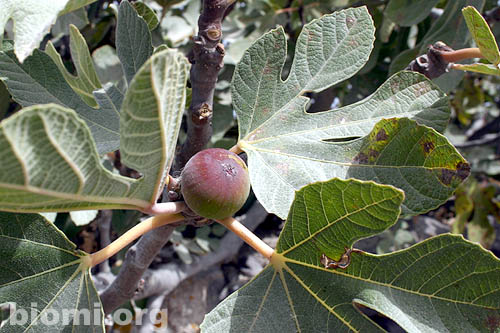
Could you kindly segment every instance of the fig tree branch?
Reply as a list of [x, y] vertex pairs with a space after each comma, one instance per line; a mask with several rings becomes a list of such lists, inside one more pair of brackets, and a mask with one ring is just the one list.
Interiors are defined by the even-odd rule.
[[174, 170], [180, 170], [190, 158], [192, 156], [203, 149], [209, 141], [212, 134], [212, 129], [211, 124], [213, 108], [213, 97], [218, 75], [223, 66], [223, 58], [225, 54], [224, 47], [220, 42], [222, 37], [221, 23], [224, 17], [226, 11], [234, 2], [234, 0], [203, 0], [203, 9], [198, 21], [198, 26], [199, 30], [198, 35], [193, 37], [193, 47], [188, 57], [192, 65], [190, 72], [190, 80], [192, 91], [192, 97], [191, 104], [188, 110], [187, 119], [187, 139], [183, 144], [179, 153], [176, 159], [176, 164]]

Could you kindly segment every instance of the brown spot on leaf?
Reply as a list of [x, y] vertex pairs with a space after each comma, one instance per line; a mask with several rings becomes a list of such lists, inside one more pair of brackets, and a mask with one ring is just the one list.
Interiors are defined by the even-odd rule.
[[462, 181], [466, 178], [467, 178], [470, 173], [470, 166], [468, 163], [460, 162], [456, 164], [456, 170], [444, 169], [441, 170], [441, 175], [439, 175], [439, 178], [443, 184], [448, 185], [450, 185], [453, 179], [453, 177], [458, 177]]
[[487, 329], [491, 332], [496, 332], [500, 327], [500, 316], [493, 314], [494, 315], [489, 315], [487, 316], [485, 325]]
[[365, 153], [361, 152], [356, 156], [354, 158], [354, 162], [360, 164], [367, 164], [367, 163], [369, 159], [367, 155]]
[[454, 175], [456, 173], [449, 169], [442, 169], [441, 172], [441, 176], [440, 174], [439, 178], [443, 184], [448, 185], [450, 185]]
[[382, 141], [387, 140], [388, 136], [384, 129], [383, 128], [379, 130], [376, 135], [376, 141]]
[[428, 154], [434, 150], [435, 146], [434, 142], [430, 141], [426, 141], [422, 143], [422, 147], [425, 153]]
[[369, 157], [373, 159], [375, 159], [379, 156], [380, 152], [376, 150], [372, 149], [370, 149], [369, 152]]
[[466, 179], [469, 176], [470, 172], [470, 166], [468, 163], [460, 162], [459, 162], [456, 167], [458, 176], [462, 181]]

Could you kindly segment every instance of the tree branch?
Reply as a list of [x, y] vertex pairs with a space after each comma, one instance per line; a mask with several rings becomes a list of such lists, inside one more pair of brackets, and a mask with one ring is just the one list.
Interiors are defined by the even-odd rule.
[[175, 170], [180, 170], [192, 156], [203, 149], [209, 141], [212, 134], [211, 124], [213, 108], [213, 97], [218, 75], [220, 70], [223, 66], [223, 58], [225, 54], [224, 47], [220, 42], [222, 37], [221, 25], [225, 12], [235, 0], [203, 0], [203, 9], [198, 21], [199, 33], [193, 38], [194, 44], [192, 49], [188, 57], [192, 65], [190, 72], [190, 79], [192, 90], [192, 99], [191, 104], [188, 110], [187, 125], [187, 139], [183, 144], [179, 153], [176, 159]]

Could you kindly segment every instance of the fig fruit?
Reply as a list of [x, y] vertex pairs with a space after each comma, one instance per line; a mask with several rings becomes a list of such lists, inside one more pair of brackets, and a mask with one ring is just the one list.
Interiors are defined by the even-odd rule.
[[243, 206], [249, 194], [250, 188], [250, 184], [248, 170], [243, 160], [237, 155], [224, 149], [216, 148], [202, 150], [192, 157], [185, 166], [181, 174], [181, 192], [188, 207], [194, 212], [202, 217], [219, 220], [232, 216], [235, 213]]

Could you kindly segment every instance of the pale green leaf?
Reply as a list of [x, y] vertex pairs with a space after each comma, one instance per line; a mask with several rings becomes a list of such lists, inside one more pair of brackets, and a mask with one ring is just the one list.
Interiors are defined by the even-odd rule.
[[[379, 120], [390, 117], [411, 117], [421, 123], [435, 128], [441, 131], [445, 128], [449, 115], [448, 103], [445, 95], [424, 77], [416, 73], [402, 72], [392, 77], [371, 96], [358, 103], [335, 110], [312, 114], [305, 113], [304, 109], [307, 99], [300, 97], [294, 99], [277, 111], [260, 126], [255, 128], [239, 141], [239, 146], [248, 153], [249, 167], [253, 190], [266, 209], [282, 217], [287, 215], [295, 190], [313, 181], [324, 180], [334, 177], [349, 177], [349, 168], [355, 163], [353, 159], [361, 147], [363, 141], [343, 142], [367, 135]], [[412, 205], [405, 207], [405, 213], [425, 211], [435, 207], [438, 201], [429, 206], [420, 206], [417, 199], [409, 195], [408, 199], [418, 204], [418, 209]], [[240, 122], [241, 129], [249, 113], [244, 109], [248, 104], [236, 102], [235, 106]], [[262, 107], [278, 104], [283, 94], [275, 96], [262, 96], [256, 104], [260, 104], [260, 100], [266, 101]], [[255, 111], [254, 120], [274, 112]], [[384, 172], [393, 173], [399, 167], [395, 164], [390, 166]], [[439, 202], [447, 199], [440, 195]], [[452, 186], [446, 192], [451, 195]], [[236, 75], [241, 75], [237, 66]], [[388, 182], [397, 186], [402, 185]], [[402, 187], [406, 191], [410, 188]]]
[[[102, 166], [89, 130], [85, 124], [73, 111], [54, 104], [28, 107], [2, 122], [0, 128], [0, 206], [2, 210], [21, 212], [64, 211], [88, 209], [128, 208], [147, 207], [147, 192], [141, 196], [133, 190], [137, 181], [113, 174]], [[127, 199], [128, 195], [138, 199]]]
[[[69, 329], [78, 332], [104, 332], [104, 317], [98, 295], [91, 278], [87, 255], [76, 250], [75, 245], [68, 240], [54, 225], [39, 215], [31, 214], [22, 214], [0, 213], [0, 257], [2, 258], [0, 274], [0, 304], [5, 303], [15, 304], [18, 314], [4, 323], [3, 330], [13, 333], [18, 332], [61, 332]], [[23, 317], [19, 313], [24, 311], [27, 315], [23, 324]], [[78, 315], [79, 326], [75, 319]]]
[[487, 64], [480, 63], [477, 63], [473, 64], [468, 64], [470, 65], [462, 64], [455, 64], [453, 65], [453, 69], [480, 73], [490, 75], [495, 75], [500, 76], [500, 70], [498, 66], [499, 65]]
[[401, 26], [409, 27], [418, 23], [427, 18], [432, 9], [440, 0], [390, 0], [386, 7], [384, 11], [384, 15], [388, 17], [392, 21]]
[[128, 1], [125, 0], [120, 3], [118, 14], [118, 20], [116, 30], [116, 46], [117, 54], [122, 64], [125, 75], [129, 84], [135, 74], [152, 54], [153, 50], [150, 31], [147, 24], [142, 17], [140, 17], [134, 8]]
[[179, 132], [186, 99], [186, 84], [189, 68], [189, 64], [186, 58], [178, 51], [171, 48], [154, 54], [144, 65], [131, 82], [122, 105], [122, 115], [120, 122], [121, 141], [120, 146], [121, 158], [124, 164], [142, 172], [144, 176], [141, 185], [144, 191], [149, 190], [152, 195], [149, 200], [153, 203], [157, 198], [174, 157]]
[[405, 250], [378, 256], [355, 250], [350, 255], [350, 262], [345, 269], [324, 267], [319, 260], [323, 254], [337, 262], [345, 252], [344, 248], [351, 248], [355, 241], [378, 233], [395, 223], [399, 215], [399, 206], [403, 198], [402, 193], [392, 187], [366, 182], [334, 179], [328, 182], [311, 184], [298, 191], [293, 205], [269, 266], [248, 284], [227, 298], [206, 316], [200, 328], [206, 333], [243, 332], [376, 332], [384, 330], [360, 311], [358, 307], [367, 307], [391, 319], [408, 332], [487, 332], [489, 322], [500, 316], [500, 261], [489, 252], [459, 236], [443, 235], [425, 241]]
[[[401, 117], [410, 117], [422, 124], [444, 131], [449, 117], [449, 106], [446, 96], [426, 78], [417, 73], [403, 72], [394, 75], [373, 94], [360, 102], [334, 110], [311, 114], [304, 112], [309, 99], [302, 96], [306, 91], [319, 91], [352, 75], [363, 66], [367, 59], [373, 40], [373, 25], [365, 7], [336, 12], [306, 25], [298, 38], [294, 60], [287, 81], [281, 81], [282, 68], [286, 56], [284, 35], [279, 29], [266, 34], [247, 50], [241, 61], [236, 67], [232, 83], [233, 105], [237, 113], [240, 132], [238, 146], [248, 154], [251, 183], [257, 197], [267, 210], [283, 218], [287, 215], [295, 191], [311, 182], [338, 177], [348, 177], [348, 170], [355, 163], [353, 159], [360, 149], [362, 141], [346, 142], [367, 135], [378, 121], [384, 118]], [[428, 206], [418, 203], [418, 199], [409, 195], [405, 207], [405, 213], [423, 212], [433, 208], [447, 199], [439, 195], [439, 200]], [[400, 167], [395, 163], [382, 171], [392, 173], [390, 167]], [[446, 192], [450, 195], [454, 184]], [[402, 185], [389, 182], [383, 182], [398, 186]], [[432, 196], [432, 190], [424, 195]], [[417, 168], [423, 165], [411, 165]], [[417, 208], [410, 201], [417, 203]]]
[[72, 221], [73, 221], [76, 226], [84, 226], [88, 224], [94, 220], [97, 216], [98, 212], [98, 210], [85, 210], [81, 211], [72, 211], [69, 213]]
[[473, 6], [468, 6], [462, 10], [463, 15], [465, 18], [469, 31], [484, 57], [490, 62], [495, 65], [498, 65], [500, 62], [500, 53], [494, 36], [490, 29], [489, 25], [477, 10]]
[[[85, 123], [79, 119], [73, 111], [56, 105], [33, 106], [25, 109], [1, 123], [0, 130], [0, 209], [19, 212], [62, 211], [115, 208], [143, 209], [155, 202], [173, 158], [184, 107], [188, 64], [187, 59], [178, 51], [168, 50], [156, 54], [146, 62], [132, 82], [123, 102], [120, 129], [122, 162], [143, 174], [142, 179], [136, 180], [115, 175], [104, 168], [95, 149], [95, 145]], [[114, 106], [112, 96], [108, 101]], [[109, 112], [117, 112], [111, 107]]]
[[21, 63], [38, 47], [43, 38], [50, 30], [51, 26], [55, 23], [57, 16], [77, 9], [96, 0], [52, 0], [48, 1], [30, 0], [2, 0], [0, 3], [0, 43], [2, 40], [5, 26], [8, 20], [12, 19], [14, 23], [14, 30], [15, 54]]
[[117, 113], [104, 110], [96, 110], [88, 106], [73, 90], [67, 83], [59, 70], [50, 57], [44, 52], [37, 50], [21, 65], [17, 60], [12, 50], [10, 42], [4, 41], [0, 55], [0, 77], [6, 84], [14, 99], [20, 104], [25, 107], [32, 105], [54, 103], [73, 109], [86, 122], [90, 129], [100, 154], [119, 149], [119, 119]]
[[70, 24], [70, 46], [71, 58], [76, 69], [77, 77], [68, 72], [63, 62], [61, 57], [57, 52], [53, 44], [49, 41], [46, 47], [45, 51], [52, 59], [64, 77], [66, 81], [77, 94], [90, 106], [95, 108], [98, 106], [92, 92], [102, 87], [94, 67], [85, 39], [74, 25]]
[[158, 25], [159, 24], [159, 20], [155, 12], [143, 2], [134, 2], [133, 5], [139, 16], [140, 16], [144, 19], [147, 24], [150, 31], [155, 29]]

